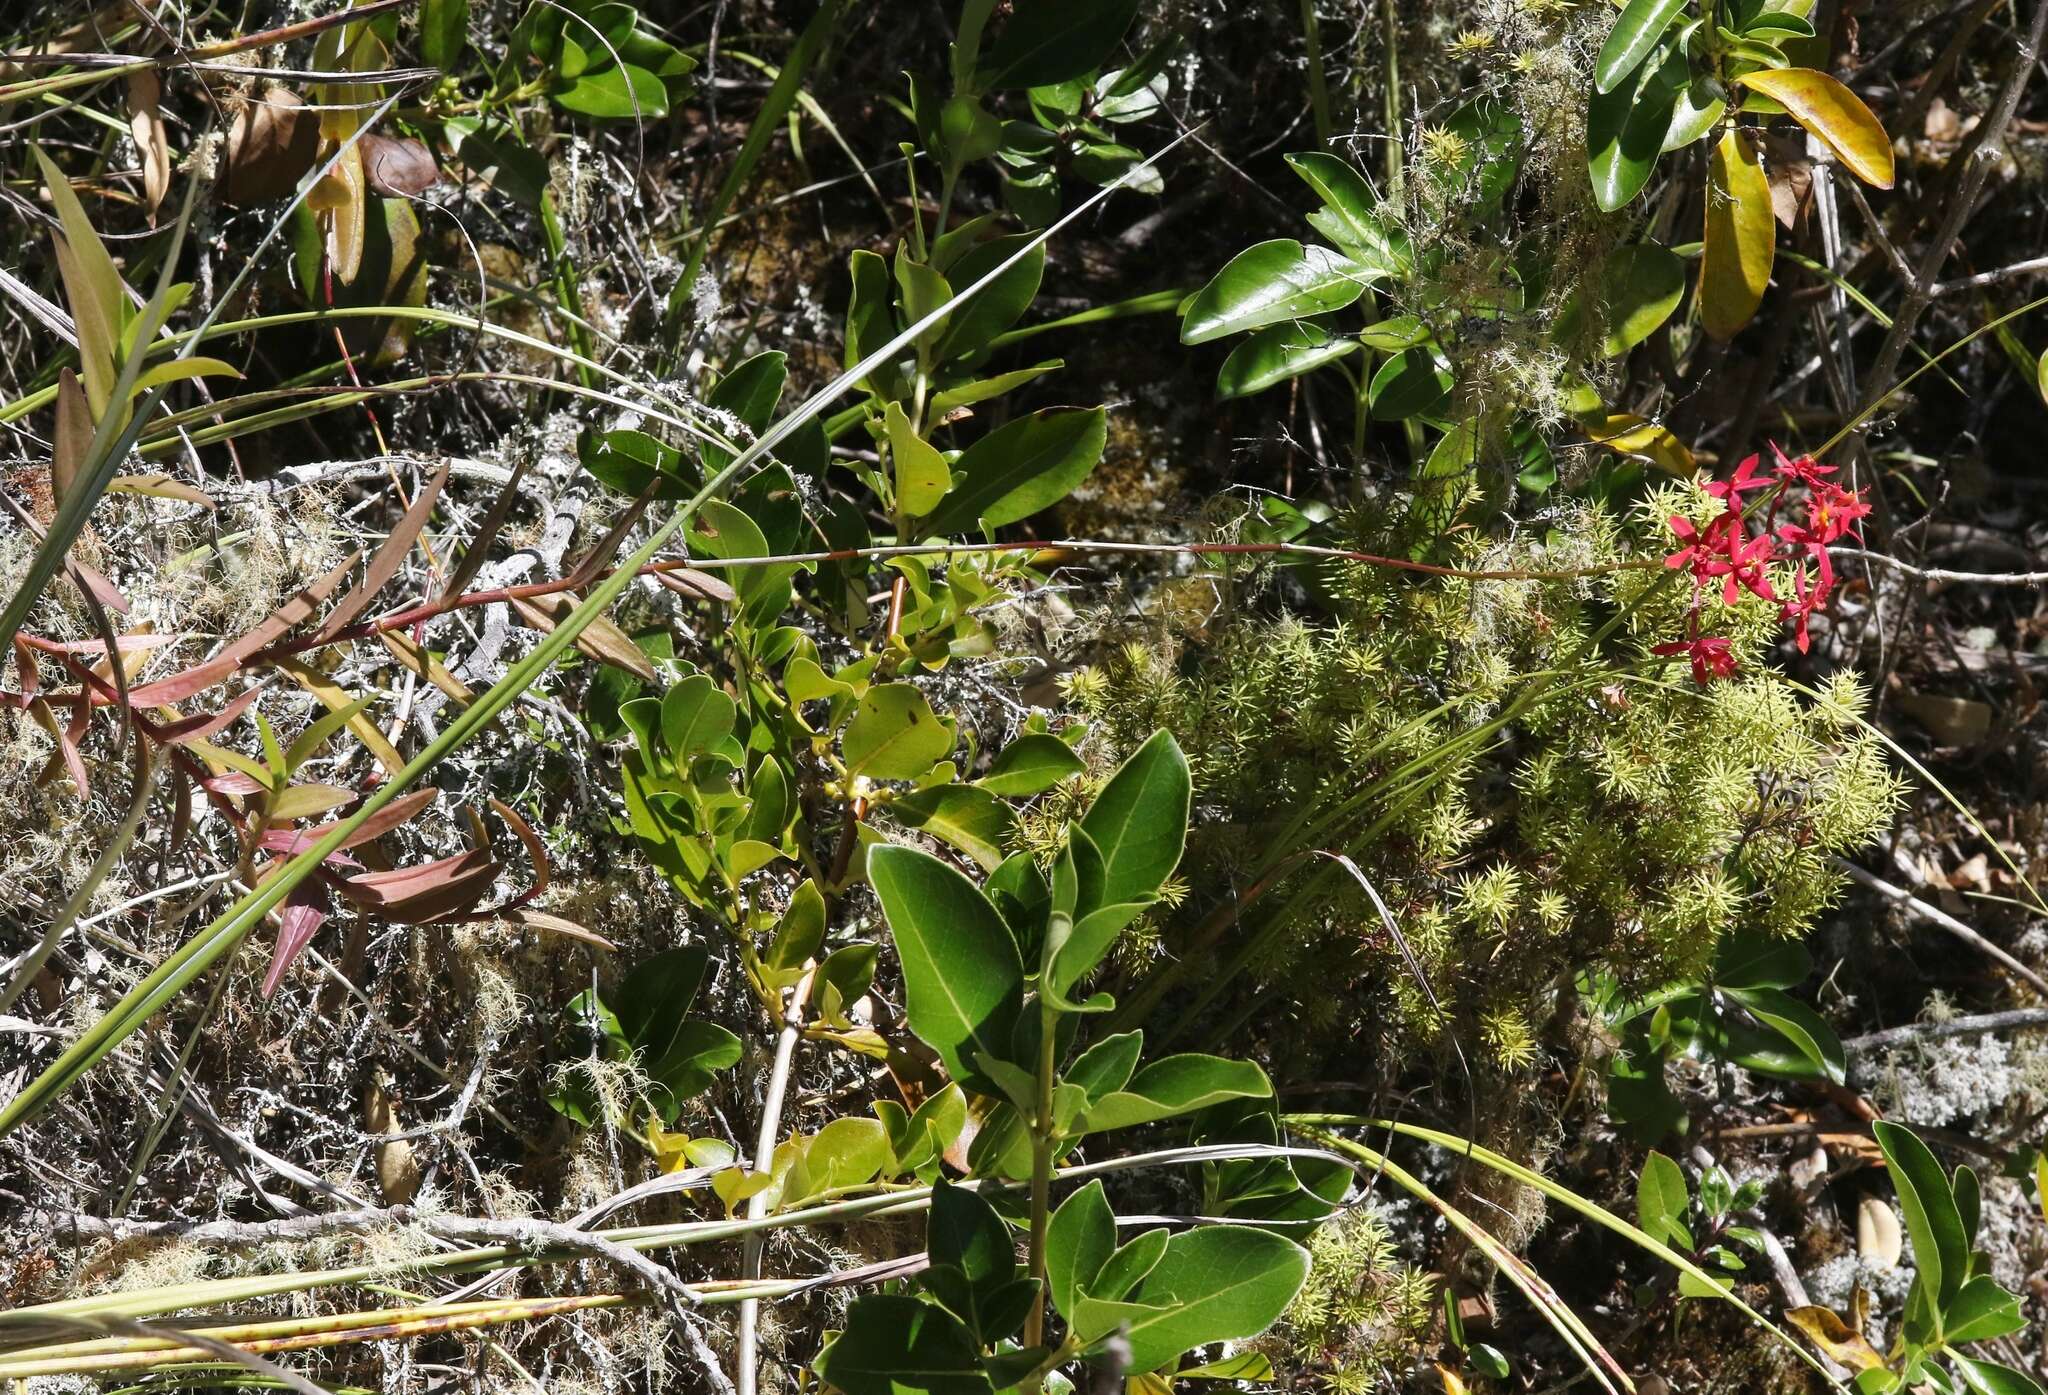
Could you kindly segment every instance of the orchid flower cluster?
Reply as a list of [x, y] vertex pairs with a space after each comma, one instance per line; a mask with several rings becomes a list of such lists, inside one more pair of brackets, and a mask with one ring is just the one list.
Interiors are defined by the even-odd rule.
[[[1837, 580], [1827, 548], [1844, 536], [1861, 541], [1853, 525], [1872, 511], [1861, 490], [1845, 489], [1827, 479], [1837, 467], [1820, 465], [1807, 456], [1790, 459], [1774, 445], [1775, 467], [1761, 473], [1757, 454], [1743, 460], [1730, 480], [1707, 483], [1706, 492], [1724, 503], [1724, 510], [1703, 528], [1683, 516], [1671, 516], [1667, 524], [1682, 545], [1665, 559], [1669, 568], [1690, 570], [1694, 591], [1686, 639], [1654, 646], [1652, 652], [1661, 656], [1687, 655], [1698, 684], [1734, 676], [1737, 666], [1728, 637], [1701, 633], [1702, 598], [1718, 582], [1725, 603], [1732, 606], [1745, 591], [1781, 607], [1781, 619], [1796, 624], [1796, 642], [1802, 654], [1810, 648], [1809, 619], [1826, 604]], [[1792, 564], [1792, 597], [1780, 598], [1769, 580], [1769, 566], [1780, 561]], [[1795, 488], [1805, 490], [1803, 516], [1796, 521], [1779, 522]], [[1750, 516], [1761, 509], [1764, 527], [1753, 536], [1746, 531]], [[1764, 497], [1748, 502], [1744, 496], [1761, 491]]]

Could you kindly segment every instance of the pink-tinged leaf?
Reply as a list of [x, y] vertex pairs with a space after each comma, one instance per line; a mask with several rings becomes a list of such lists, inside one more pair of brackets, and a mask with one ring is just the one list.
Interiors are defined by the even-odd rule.
[[343, 580], [362, 554], [354, 552], [329, 572], [309, 583], [249, 632], [223, 649], [216, 661], [231, 660], [237, 663], [273, 643], [287, 632], [310, 618], [319, 605]]
[[129, 689], [128, 700], [130, 706], [144, 708], [173, 705], [225, 681], [239, 669], [239, 659], [222, 655], [159, 681]]
[[470, 909], [493, 885], [501, 868], [482, 850], [474, 849], [456, 856], [390, 872], [371, 873], [345, 879], [339, 886], [345, 896], [386, 918], [401, 923], [423, 923]]
[[550, 883], [550, 860], [544, 843], [526, 821], [507, 804], [493, 796], [489, 801], [492, 807], [511, 828], [525, 847], [535, 871], [535, 882], [525, 891], [517, 895], [495, 913], [501, 914], [529, 904], [546, 890]]
[[515, 907], [499, 912], [500, 917], [508, 922], [544, 933], [555, 934], [578, 940], [607, 951], [616, 951], [617, 945], [574, 921], [547, 912]]
[[[436, 798], [439, 790], [425, 788], [400, 797], [372, 816], [339, 845], [338, 851], [355, 848], [375, 839], [407, 822]], [[337, 826], [331, 822], [298, 830], [271, 830], [265, 834], [262, 843], [264, 850], [295, 854], [314, 844]]]
[[164, 723], [158, 726], [153, 734], [164, 744], [174, 745], [208, 737], [235, 722], [260, 694], [261, 688], [251, 688], [231, 701], [226, 707], [213, 714], [200, 714]]
[[19, 698], [24, 701], [34, 698], [39, 690], [40, 674], [34, 655], [24, 636], [17, 634], [13, 645], [20, 689]]
[[201, 777], [198, 782], [206, 790], [216, 794], [245, 797], [265, 792], [267, 787], [246, 774], [235, 770], [220, 774]]
[[284, 973], [306, 948], [320, 927], [329, 917], [331, 899], [327, 886], [317, 878], [309, 877], [302, 881], [288, 894], [279, 911], [280, 927], [278, 940], [261, 988], [261, 996], [266, 1000], [273, 995]]
[[708, 600], [723, 603], [732, 603], [736, 598], [736, 593], [731, 586], [712, 574], [692, 568], [686, 568], [679, 571], [661, 571], [654, 574], [657, 582], [678, 595], [693, 600]]
[[130, 604], [122, 592], [100, 573], [86, 564], [67, 555], [65, 565], [75, 584], [92, 595], [106, 609], [125, 616], [130, 613]]
[[289, 786], [277, 792], [271, 804], [271, 816], [280, 820], [293, 820], [320, 815], [355, 801], [358, 791], [341, 786], [310, 782]]
[[60, 765], [71, 780], [80, 798], [89, 797], [89, 779], [76, 741], [84, 734], [84, 722], [76, 716], [70, 723], [60, 723], [46, 701], [38, 698], [30, 702], [30, 711], [58, 744], [58, 754], [35, 781], [39, 785], [46, 783]]
[[449, 464], [445, 459], [424, 487], [419, 490], [410, 507], [372, 557], [361, 581], [345, 595], [318, 632], [318, 639], [324, 642], [332, 639], [361, 613], [397, 572], [429, 519], [447, 478]]
[[[39, 636], [24, 633], [17, 636], [17, 643], [32, 649], [55, 655], [104, 655], [106, 643], [98, 638], [73, 641], [55, 641]], [[125, 656], [153, 651], [182, 641], [186, 636], [178, 634], [133, 633], [116, 637], [116, 651]]]

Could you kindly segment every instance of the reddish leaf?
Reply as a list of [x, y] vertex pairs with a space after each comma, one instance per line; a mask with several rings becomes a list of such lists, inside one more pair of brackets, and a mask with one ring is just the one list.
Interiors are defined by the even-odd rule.
[[271, 644], [287, 632], [311, 617], [315, 609], [343, 580], [361, 555], [358, 550], [329, 572], [309, 583], [252, 630], [222, 650], [217, 660], [232, 660], [237, 663]]
[[[404, 824], [436, 798], [440, 791], [430, 788], [412, 792], [396, 799], [368, 819], [339, 845], [338, 851], [361, 846]], [[269, 830], [262, 836], [261, 845], [265, 851], [294, 855], [317, 842], [336, 827], [335, 821], [299, 830]]]
[[449, 466], [445, 459], [426, 485], [418, 491], [410, 507], [373, 556], [360, 583], [350, 590], [336, 607], [318, 633], [319, 642], [328, 642], [359, 615], [397, 572], [429, 518], [447, 477]]
[[174, 745], [207, 737], [233, 723], [260, 694], [261, 688], [250, 688], [215, 714], [199, 714], [163, 723], [155, 728], [153, 735], [163, 744]]
[[688, 599], [730, 603], [736, 599], [736, 592], [722, 580], [712, 574], [691, 568], [678, 571], [661, 571], [654, 574], [657, 582], [673, 592]]
[[286, 897], [279, 910], [280, 927], [278, 940], [261, 988], [261, 996], [267, 1000], [273, 995], [284, 973], [305, 949], [330, 914], [331, 899], [327, 886], [317, 878], [309, 878], [298, 883]]
[[498, 875], [500, 868], [484, 850], [474, 849], [456, 856], [389, 872], [369, 873], [343, 880], [339, 887], [348, 898], [389, 919], [402, 923], [423, 923], [468, 910], [490, 890]]
[[[576, 648], [587, 657], [614, 665], [648, 682], [654, 681], [655, 675], [650, 661], [628, 635], [606, 616], [600, 615], [579, 634], [574, 642]], [[554, 593], [535, 597], [512, 597], [510, 606], [523, 624], [547, 633], [576, 606], [577, 600], [573, 593]]]
[[219, 774], [200, 777], [198, 782], [204, 790], [217, 794], [243, 797], [264, 792], [266, 787], [247, 775], [236, 770]]
[[20, 688], [19, 698], [24, 701], [35, 697], [39, 688], [39, 667], [25, 636], [17, 634], [13, 645]]
[[130, 706], [146, 708], [173, 705], [224, 681], [239, 669], [239, 658], [223, 655], [156, 682], [130, 689], [128, 699]]
[[513, 907], [499, 912], [500, 917], [510, 923], [545, 933], [560, 934], [608, 951], [616, 951], [617, 945], [574, 921], [542, 911]]
[[[61, 642], [25, 633], [17, 636], [17, 643], [49, 654], [104, 655], [106, 648], [105, 641], [96, 639]], [[116, 650], [123, 655], [145, 653], [180, 642], [185, 636], [138, 632], [116, 637]]]
[[441, 177], [432, 155], [425, 144], [413, 138], [393, 138], [371, 133], [359, 139], [365, 174], [372, 191], [391, 197], [412, 197], [422, 194], [439, 182]]
[[46, 701], [38, 698], [31, 701], [30, 710], [55, 740], [59, 748], [58, 754], [38, 777], [36, 783], [43, 784], [53, 775], [60, 764], [72, 781], [79, 797], [89, 797], [89, 780], [76, 740], [84, 734], [83, 718], [75, 716], [70, 723], [60, 723]]

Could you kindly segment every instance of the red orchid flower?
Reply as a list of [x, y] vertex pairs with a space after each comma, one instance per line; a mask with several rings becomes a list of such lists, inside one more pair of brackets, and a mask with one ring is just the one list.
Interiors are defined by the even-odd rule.
[[1703, 687], [1716, 678], [1731, 678], [1737, 673], [1737, 666], [1727, 638], [1722, 636], [1697, 636], [1689, 640], [1666, 643], [1654, 647], [1652, 653], [1667, 657], [1684, 654], [1689, 657], [1694, 681]]

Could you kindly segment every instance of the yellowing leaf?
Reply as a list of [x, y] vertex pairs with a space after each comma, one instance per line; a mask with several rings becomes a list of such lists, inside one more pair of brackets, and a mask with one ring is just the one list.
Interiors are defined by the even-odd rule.
[[1884, 189], [1892, 188], [1895, 177], [1894, 157], [1890, 139], [1878, 119], [1852, 91], [1829, 75], [1809, 68], [1761, 69], [1735, 78], [1736, 83], [1777, 101], [1793, 119], [1826, 144], [1838, 159], [1865, 183]]
[[1775, 247], [1775, 225], [1768, 182], [1757, 149], [1742, 131], [1731, 128], [1719, 141], [1710, 160], [1700, 291], [1702, 319], [1706, 331], [1717, 339], [1729, 339], [1753, 318], [1770, 277]]
[[60, 272], [79, 342], [81, 373], [95, 423], [108, 410], [114, 388], [118, 347], [127, 312], [123, 281], [64, 174], [38, 149], [32, 147], [61, 226], [55, 245]]
[[[340, 685], [297, 658], [279, 658], [275, 665], [316, 697], [333, 713], [350, 708], [355, 701]], [[395, 773], [403, 767], [404, 761], [374, 721], [365, 712], [357, 711], [347, 722], [348, 728], [388, 773]]]
[[241, 372], [232, 365], [218, 359], [201, 356], [169, 360], [148, 367], [139, 374], [132, 393], [137, 396], [156, 386], [185, 379], [206, 376], [219, 376], [242, 377]]
[[198, 504], [208, 509], [215, 509], [215, 501], [201, 489], [165, 474], [125, 475], [113, 478], [107, 485], [108, 492], [126, 493], [179, 500]]
[[84, 466], [94, 431], [93, 417], [85, 394], [72, 370], [67, 367], [60, 371], [57, 400], [57, 413], [52, 464], [52, 490], [59, 505], [69, 497]]
[[898, 508], [905, 518], [921, 517], [933, 512], [952, 486], [952, 473], [942, 454], [914, 432], [900, 404], [890, 402], [885, 419], [895, 477]]
[[1688, 477], [1696, 470], [1695, 461], [1689, 450], [1667, 427], [1632, 414], [1621, 413], [1586, 421], [1585, 426], [1592, 440], [1621, 454], [1638, 457], [1674, 475]]
[[1860, 1332], [1852, 1328], [1835, 1312], [1825, 1307], [1809, 1306], [1789, 1310], [1786, 1315], [1788, 1321], [1808, 1338], [1828, 1356], [1844, 1366], [1857, 1371], [1883, 1367], [1883, 1358], [1869, 1344]]

